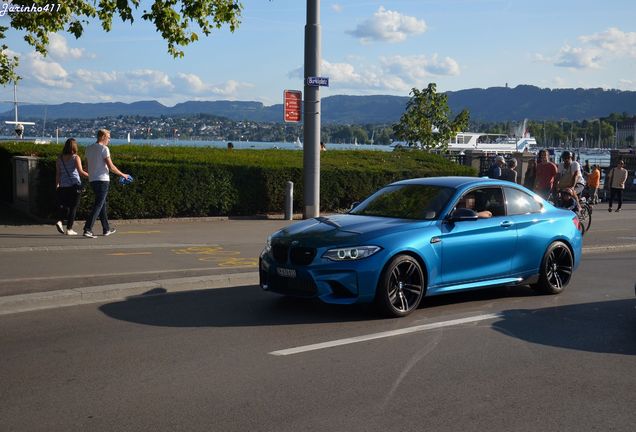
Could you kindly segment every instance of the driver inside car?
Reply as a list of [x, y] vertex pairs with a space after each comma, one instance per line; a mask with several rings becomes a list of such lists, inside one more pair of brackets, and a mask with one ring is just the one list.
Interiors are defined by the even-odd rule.
[[476, 212], [479, 218], [488, 218], [492, 217], [492, 212], [487, 210], [476, 210], [476, 202], [475, 197], [473, 191], [461, 197], [458, 202], [456, 208], [466, 208], [472, 210]]

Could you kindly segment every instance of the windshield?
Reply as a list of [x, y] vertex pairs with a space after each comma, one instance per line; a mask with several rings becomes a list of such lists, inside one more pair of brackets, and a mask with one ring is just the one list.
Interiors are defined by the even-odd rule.
[[350, 211], [350, 214], [420, 220], [432, 220], [437, 218], [455, 192], [454, 188], [426, 185], [407, 184], [388, 186], [379, 190]]

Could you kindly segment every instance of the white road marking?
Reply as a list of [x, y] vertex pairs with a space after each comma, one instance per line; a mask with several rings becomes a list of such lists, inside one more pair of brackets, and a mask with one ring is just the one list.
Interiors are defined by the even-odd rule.
[[429, 330], [481, 321], [501, 318], [503, 315], [499, 313], [493, 313], [440, 322], [421, 325], [395, 330], [376, 333], [354, 337], [303, 346], [270, 352], [269, 354], [277, 356], [284, 356], [297, 354], [312, 351], [324, 349], [367, 341]]

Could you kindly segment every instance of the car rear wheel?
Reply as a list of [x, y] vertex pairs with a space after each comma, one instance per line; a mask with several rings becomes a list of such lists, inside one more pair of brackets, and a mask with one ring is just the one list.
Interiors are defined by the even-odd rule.
[[423, 296], [425, 288], [425, 278], [421, 267], [417, 260], [410, 256], [406, 255], [398, 255], [388, 264], [382, 274], [376, 294], [376, 303], [384, 314], [395, 317], [402, 317], [407, 315], [417, 308]]
[[548, 294], [558, 294], [567, 286], [571, 278], [573, 271], [573, 256], [568, 246], [562, 242], [558, 241], [551, 244], [545, 252], [541, 265], [539, 282], [531, 287], [540, 292]]

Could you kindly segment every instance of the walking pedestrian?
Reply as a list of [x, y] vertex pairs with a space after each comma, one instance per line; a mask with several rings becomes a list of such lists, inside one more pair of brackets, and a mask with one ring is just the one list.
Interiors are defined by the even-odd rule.
[[86, 154], [89, 176], [90, 185], [95, 195], [95, 201], [90, 214], [85, 223], [83, 236], [90, 238], [95, 238], [92, 229], [97, 218], [99, 217], [101, 223], [104, 237], [110, 235], [117, 231], [110, 227], [107, 214], [108, 205], [107, 199], [110, 182], [109, 172], [111, 171], [123, 178], [127, 179], [129, 176], [118, 169], [112, 161], [108, 146], [110, 142], [110, 132], [106, 129], [100, 129], [97, 133], [97, 142], [87, 147]]
[[[56, 190], [58, 205], [56, 228], [62, 234], [73, 236], [78, 234], [72, 229], [74, 223], [77, 210], [79, 206], [82, 189], [82, 185], [80, 176], [89, 177], [89, 174], [83, 170], [81, 159], [78, 155], [78, 146], [75, 138], [68, 138], [65, 143], [61, 154], [56, 161]], [[64, 221], [66, 221], [66, 227], [64, 227]]]
[[553, 187], [555, 178], [557, 174], [558, 170], [557, 166], [549, 160], [548, 152], [545, 148], [539, 151], [538, 160], [536, 168], [536, 176], [535, 180], [534, 191], [542, 197], [542, 198], [547, 199]]
[[624, 160], [619, 160], [616, 167], [611, 170], [608, 176], [608, 179], [610, 187], [610, 194], [608, 212], [612, 211], [613, 202], [616, 197], [618, 205], [615, 212], [619, 212], [621, 209], [623, 201], [623, 193], [628, 175], [627, 171], [624, 167]]
[[528, 162], [524, 179], [523, 184], [527, 189], [534, 190], [534, 186], [536, 178], [536, 160], [533, 156]]

